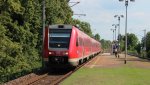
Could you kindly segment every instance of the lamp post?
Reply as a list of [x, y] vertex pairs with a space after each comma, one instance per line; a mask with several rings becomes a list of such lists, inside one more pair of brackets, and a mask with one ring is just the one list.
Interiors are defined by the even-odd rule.
[[45, 18], [46, 20], [45, 11], [45, 0], [43, 0], [42, 4], [43, 4], [42, 17], [43, 30], [43, 44], [44, 44], [45, 32]]
[[[127, 62], [127, 11], [128, 13], [127, 9], [128, 5], [128, 0], [125, 0], [125, 3], [126, 9], [126, 14], [125, 27], [125, 57], [124, 64], [128, 63]], [[136, 0], [131, 0], [129, 1], [134, 2]], [[119, 0], [120, 2], [123, 1], [124, 1], [124, 0]]]
[[146, 29], [142, 30], [144, 31], [144, 49], [146, 52]]
[[115, 42], [116, 40], [116, 31], [118, 24], [114, 24], [111, 26], [115, 26]]
[[113, 33], [113, 39], [112, 43], [111, 54], [113, 54], [113, 50], [114, 40], [115, 42], [114, 38], [114, 34], [116, 30], [117, 29], [111, 29], [111, 30]]
[[113, 17], [118, 18], [118, 47], [120, 53], [120, 19], [124, 17], [123, 15], [116, 15]]
[[114, 31], [115, 33], [116, 29], [111, 29], [112, 32], [113, 30], [113, 42], [114, 40]]
[[[43, 0], [42, 3], [43, 7], [42, 14], [42, 25], [43, 33], [43, 37], [42, 41], [43, 40], [42, 45], [42, 49], [44, 52], [44, 45], [45, 33], [45, 21], [46, 17], [45, 12], [45, 6], [46, 8], [45, 4], [45, 0]], [[41, 55], [43, 56], [42, 58], [41, 56], [42, 68], [46, 67], [45, 66], [43, 58], [44, 56], [43, 55], [43, 54]]]
[[146, 55], [146, 29], [142, 30], [144, 31], [144, 49], [143, 49], [145, 53], [144, 54], [144, 58]]

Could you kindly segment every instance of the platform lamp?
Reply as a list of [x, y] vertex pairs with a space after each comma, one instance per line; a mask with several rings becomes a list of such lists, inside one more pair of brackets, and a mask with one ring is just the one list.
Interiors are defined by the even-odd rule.
[[[127, 9], [129, 0], [118, 0], [121, 2], [125, 1], [126, 10], [126, 14], [125, 27], [125, 57], [124, 64], [128, 63], [127, 62], [127, 11], [128, 13]], [[134, 2], [136, 0], [130, 0], [130, 2]]]
[[114, 34], [116, 30], [117, 29], [110, 29], [113, 33], [113, 39], [111, 49], [111, 54], [113, 54], [113, 45], [115, 41], [114, 38]]
[[[43, 29], [43, 36], [42, 36], [43, 38], [42, 38], [42, 51], [44, 50], [44, 39], [45, 39], [45, 20], [46, 20], [45, 9], [46, 8], [45, 2], [46, 2], [45, 0], [42, 0], [42, 29]], [[42, 62], [42, 68], [44, 68], [45, 67], [45, 64], [44, 64], [43, 54], [42, 53], [41, 62]], [[43, 52], [42, 52], [43, 53]]]
[[111, 30], [113, 33], [113, 42], [114, 40], [114, 35], [115, 29], [111, 29]]
[[121, 18], [125, 17], [122, 15], [115, 15], [114, 18], [118, 18], [118, 47], [120, 53], [120, 22]]
[[115, 26], [115, 42], [116, 40], [116, 31], [118, 24], [112, 24], [112, 26]]
[[147, 35], [146, 30], [147, 29], [142, 30], [144, 31], [144, 49], [143, 47], [144, 53], [144, 57], [146, 57], [146, 42], [147, 38], [146, 33]]

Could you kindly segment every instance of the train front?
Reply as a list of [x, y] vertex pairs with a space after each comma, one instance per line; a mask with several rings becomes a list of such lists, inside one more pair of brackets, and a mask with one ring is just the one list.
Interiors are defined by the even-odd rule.
[[68, 62], [69, 50], [70, 41], [71, 37], [72, 27], [71, 25], [51, 25], [45, 29], [45, 34], [44, 49], [44, 61], [46, 65], [46, 66], [51, 67], [63, 67], [63, 68], [67, 66], [70, 66]]

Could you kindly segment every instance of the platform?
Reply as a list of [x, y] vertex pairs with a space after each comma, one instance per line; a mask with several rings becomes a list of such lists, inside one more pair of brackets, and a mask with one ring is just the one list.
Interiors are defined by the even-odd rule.
[[[100, 54], [97, 56], [95, 58], [85, 65], [85, 67], [91, 68], [100, 67], [108, 68], [121, 66], [124, 65], [125, 55], [123, 54], [119, 54], [120, 56], [120, 58], [116, 58], [115, 55], [111, 55], [110, 53], [102, 53], [104, 54]], [[150, 66], [150, 61], [149, 61], [145, 59], [141, 59], [137, 57], [133, 56], [127, 55], [127, 63], [131, 63], [132, 61], [132, 65], [140, 67], [146, 67], [146, 68]]]

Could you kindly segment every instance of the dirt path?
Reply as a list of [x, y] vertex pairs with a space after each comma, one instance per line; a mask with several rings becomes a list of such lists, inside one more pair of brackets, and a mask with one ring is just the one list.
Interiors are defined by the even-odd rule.
[[[97, 56], [97, 57], [87, 64], [86, 63], [85, 67], [92, 68], [98, 67], [105, 68], [109, 68], [121, 66], [126, 64], [124, 64], [124, 54], [120, 54], [120, 58], [116, 58], [115, 56], [110, 54], [111, 53], [103, 53], [105, 54], [101, 54]], [[143, 59], [138, 58], [133, 56], [129, 56], [128, 54], [127, 59], [127, 64], [126, 65], [129, 65], [133, 67], [150, 68], [150, 61]]]

